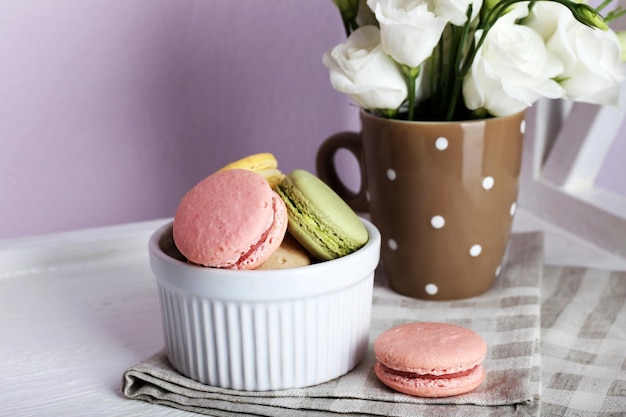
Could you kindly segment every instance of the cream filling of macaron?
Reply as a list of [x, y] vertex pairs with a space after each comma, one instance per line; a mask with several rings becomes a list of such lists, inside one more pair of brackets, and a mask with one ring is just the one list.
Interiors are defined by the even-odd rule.
[[480, 364], [466, 370], [452, 373], [446, 373], [438, 372], [435, 374], [423, 374], [412, 372], [402, 371], [393, 369], [386, 366], [383, 363], [379, 362], [379, 364], [384, 371], [389, 374], [404, 378], [429, 379], [452, 379], [465, 377], [479, 371], [481, 366]]

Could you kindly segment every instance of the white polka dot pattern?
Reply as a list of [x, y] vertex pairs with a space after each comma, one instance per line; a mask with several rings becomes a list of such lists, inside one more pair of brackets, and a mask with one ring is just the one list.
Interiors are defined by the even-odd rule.
[[433, 228], [437, 229], [441, 229], [445, 224], [445, 219], [441, 216], [440, 215], [436, 215], [431, 218], [431, 224]]
[[495, 183], [494, 177], [488, 176], [483, 179], [482, 184], [483, 189], [488, 190], [492, 189]]
[[448, 148], [449, 143], [447, 139], [444, 137], [438, 137], [440, 138], [436, 139], [435, 144], [436, 149], [442, 151]]
[[470, 249], [469, 252], [472, 257], [476, 257], [480, 255], [482, 252], [482, 246], [478, 244], [474, 244]]
[[[487, 164], [467, 166], [472, 169], [476, 166], [487, 169], [481, 173], [466, 171], [464, 166], [462, 173], [464, 183], [463, 187], [469, 188], [478, 186], [480, 189], [467, 189], [468, 193], [474, 194], [478, 200], [484, 197], [479, 197], [480, 192], [485, 192], [484, 198], [489, 200], [486, 206], [493, 205], [494, 200], [501, 204], [501, 193], [507, 193], [509, 184], [509, 172], [500, 172], [500, 167]], [[453, 232], [459, 220], [455, 213], [456, 207], [450, 207], [446, 201], [440, 199], [434, 201], [429, 221], [433, 236], [437, 235], [436, 239], [450, 239], [447, 234]], [[492, 242], [488, 239], [483, 241], [477, 236], [473, 238], [483, 243], [466, 243], [458, 242], [461, 246], [452, 251], [465, 251], [465, 256], [470, 255], [466, 262], [478, 262], [470, 259], [484, 257], [480, 264], [491, 262], [492, 253], [487, 253], [487, 249], [483, 248], [483, 244], [491, 251], [493, 247]], [[430, 144], [432, 150], [442, 158], [448, 158], [448, 154], [455, 153], [449, 158], [456, 158], [456, 152], [460, 151], [454, 147], [445, 133], [441, 132], [442, 136], [437, 136]], [[435, 273], [424, 284], [423, 291], [429, 296], [434, 298], [447, 295], [447, 290], [441, 287], [441, 283]], [[386, 168], [385, 175], [390, 187], [394, 190], [398, 187], [404, 187], [404, 181], [411, 180], [399, 175], [392, 161]], [[387, 241], [387, 250], [396, 252], [393, 257], [399, 256], [407, 251], [397, 252], [399, 244], [404, 244], [390, 237]], [[517, 210], [517, 202], [513, 201], [503, 204], [504, 215], [514, 216]], [[502, 265], [492, 265], [487, 272], [496, 277], [501, 273]], [[518, 127], [521, 134], [525, 134], [526, 124], [522, 119]], [[465, 145], [461, 142], [452, 143], [460, 147], [465, 154]], [[423, 225], [424, 219], [411, 219]], [[406, 176], [409, 177], [414, 174], [406, 172]], [[454, 257], [458, 254], [448, 253]], [[369, 202], [369, 194], [365, 195]], [[448, 209], [452, 209], [452, 213], [448, 213]], [[478, 268], [484, 268], [476, 264]], [[477, 173], [479, 177], [474, 176]]]
[[437, 294], [439, 290], [437, 286], [438, 285], [432, 284], [434, 283], [430, 283], [425, 286], [425, 290], [427, 294], [431, 295], [435, 295]]

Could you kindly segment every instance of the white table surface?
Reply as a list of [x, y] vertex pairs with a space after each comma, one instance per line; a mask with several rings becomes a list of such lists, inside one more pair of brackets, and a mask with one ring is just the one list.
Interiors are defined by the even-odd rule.
[[[190, 416], [195, 414], [124, 398], [121, 393], [121, 381], [124, 370], [162, 349], [163, 344], [156, 284], [148, 265], [147, 240], [151, 233], [167, 220], [158, 220], [148, 222], [19, 239], [0, 241], [0, 325], [3, 333], [0, 348], [0, 416]], [[514, 231], [545, 231], [545, 264], [571, 265], [626, 270], [626, 260], [603, 251], [584, 242], [520, 209], [514, 222]]]

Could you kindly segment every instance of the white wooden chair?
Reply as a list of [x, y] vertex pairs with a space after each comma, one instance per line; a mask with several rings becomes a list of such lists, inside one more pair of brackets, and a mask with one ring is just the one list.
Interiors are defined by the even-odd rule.
[[[527, 130], [519, 199], [520, 206], [539, 217], [615, 255], [626, 257], [626, 197], [597, 186], [595, 181], [610, 148], [615, 140], [626, 140], [626, 134], [619, 134], [626, 117], [626, 82], [621, 85], [621, 103], [616, 107], [543, 100], [537, 103], [528, 113]], [[625, 154], [623, 172], [626, 181], [626, 158]]]

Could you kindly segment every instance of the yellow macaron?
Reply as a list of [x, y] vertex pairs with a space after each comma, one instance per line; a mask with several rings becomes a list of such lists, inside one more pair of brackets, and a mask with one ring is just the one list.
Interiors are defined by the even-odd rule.
[[222, 171], [232, 169], [243, 169], [255, 172], [263, 176], [268, 182], [272, 189], [279, 183], [280, 183], [285, 176], [278, 168], [278, 163], [273, 154], [267, 152], [250, 155], [228, 164], [218, 171]]

